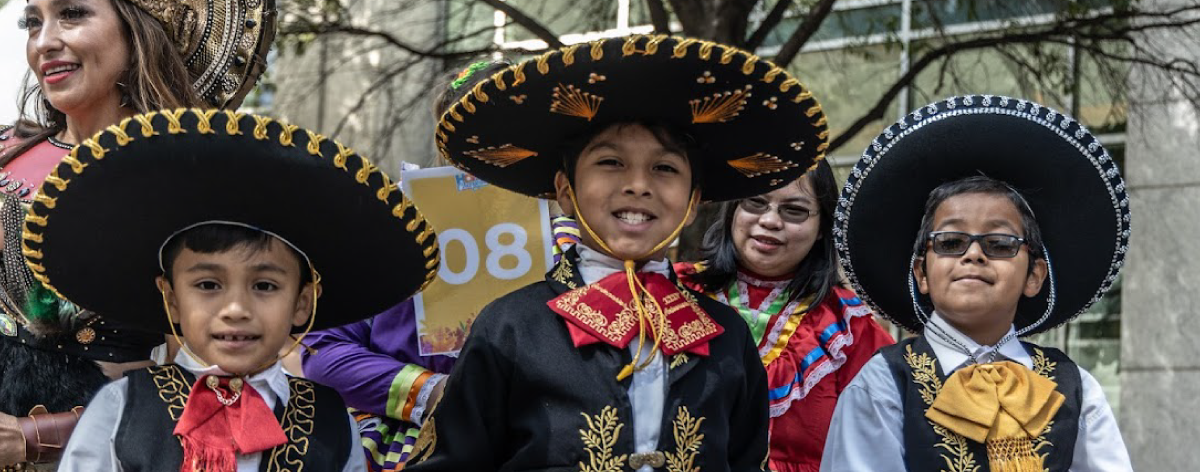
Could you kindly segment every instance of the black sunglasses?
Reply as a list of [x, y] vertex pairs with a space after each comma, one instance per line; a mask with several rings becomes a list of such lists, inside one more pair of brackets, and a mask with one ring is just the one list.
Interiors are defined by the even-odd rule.
[[1008, 258], [1015, 257], [1026, 240], [1013, 235], [1000, 233], [974, 234], [951, 231], [930, 232], [928, 237], [934, 252], [940, 255], [961, 256], [967, 252], [972, 243], [978, 241], [983, 252], [987, 257], [1002, 258]]

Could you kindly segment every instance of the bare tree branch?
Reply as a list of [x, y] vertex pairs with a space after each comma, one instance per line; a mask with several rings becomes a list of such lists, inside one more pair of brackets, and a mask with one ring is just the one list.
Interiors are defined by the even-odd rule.
[[817, 31], [821, 25], [832, 11], [834, 0], [820, 0], [808, 13], [803, 21], [781, 47], [773, 61], [781, 67], [787, 67], [806, 43]]
[[662, 0], [645, 0], [647, 5], [655, 33], [660, 34], [670, 34], [669, 21], [669, 17]]
[[747, 40], [745, 45], [745, 49], [753, 51], [760, 47], [772, 30], [774, 30], [782, 20], [787, 9], [793, 2], [793, 0], [778, 0], [774, 6], [763, 21]]
[[547, 43], [550, 48], [560, 48], [565, 45], [559, 40], [557, 35], [548, 30], [544, 25], [530, 17], [510, 4], [500, 0], [480, 0], [483, 2], [502, 12], [510, 18], [516, 23], [520, 25], [540, 39]]

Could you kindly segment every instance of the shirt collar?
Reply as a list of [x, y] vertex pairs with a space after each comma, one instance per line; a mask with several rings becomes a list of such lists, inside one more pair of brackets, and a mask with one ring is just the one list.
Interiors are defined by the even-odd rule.
[[[949, 374], [970, 363], [970, 357], [956, 346], [945, 340], [938, 333], [932, 332], [927, 325], [923, 334], [929, 342], [945, 374]], [[937, 326], [941, 331], [966, 347], [977, 357], [982, 356], [993, 349], [989, 346], [982, 346], [944, 320], [936, 311], [935, 311], [929, 322]], [[1032, 359], [1017, 338], [1008, 336], [1016, 331], [1011, 325], [1005, 336], [1008, 340], [996, 349], [998, 355], [996, 360], [1007, 359], [1021, 364], [1027, 368], [1032, 368]]]
[[[248, 383], [258, 391], [260, 395], [271, 397], [271, 401], [268, 401], [268, 405], [273, 405], [277, 399], [288, 399], [289, 391], [287, 376], [283, 371], [280, 361], [276, 362], [262, 371], [247, 378]], [[184, 350], [191, 351], [185, 345], [177, 353], [174, 359], [175, 363], [190, 372], [198, 378], [205, 375], [227, 376], [231, 375], [215, 365], [205, 367]]]
[[[612, 274], [624, 271], [624, 262], [581, 244], [576, 246], [580, 259], [578, 265], [581, 277], [585, 284], [592, 284]], [[667, 258], [652, 260], [643, 264], [638, 272], [653, 272], [670, 277], [670, 267]]]

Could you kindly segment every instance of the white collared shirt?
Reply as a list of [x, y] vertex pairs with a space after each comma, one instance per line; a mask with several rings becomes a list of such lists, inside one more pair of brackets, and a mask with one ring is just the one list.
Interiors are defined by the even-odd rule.
[[[877, 353], [860, 371], [839, 397], [829, 431], [821, 464], [821, 472], [902, 472], [906, 470], [904, 461], [903, 406], [896, 382], [887, 362]], [[1132, 472], [1131, 462], [1112, 411], [1099, 384], [1092, 375], [1080, 366], [1083, 400], [1071, 472]], [[956, 347], [932, 333], [927, 326], [924, 335], [929, 342], [940, 365], [947, 375], [971, 363], [970, 358]], [[1032, 369], [1032, 358], [1019, 341], [1014, 336], [997, 348], [996, 360], [1007, 359]], [[930, 321], [979, 357], [992, 349], [980, 345], [947, 323], [936, 312]]]
[[[89, 404], [73, 432], [58, 469], [67, 472], [119, 472], [124, 470], [116, 455], [116, 434], [122, 418], [128, 389], [128, 378], [121, 378], [103, 387]], [[290, 397], [288, 377], [283, 371], [280, 363], [276, 362], [265, 370], [248, 378], [247, 383], [259, 393], [268, 407], [273, 409], [279, 402], [286, 403]], [[365, 458], [356, 424], [352, 417], [349, 423], [351, 442], [350, 455], [342, 471], [348, 472], [360, 472], [366, 469]], [[184, 352], [186, 347], [175, 356], [174, 362], [198, 377], [205, 375], [229, 375], [216, 366], [204, 367]], [[255, 472], [259, 470], [262, 453], [237, 456], [237, 472]]]
[[[667, 372], [663, 354], [659, 352], [645, 369], [634, 372], [628, 392], [633, 415], [635, 453], [648, 453], [657, 450], [663, 417], [664, 404], [667, 391]], [[581, 245], [576, 245], [580, 260], [578, 265], [584, 284], [594, 283], [614, 273], [624, 272], [624, 262]], [[638, 272], [654, 272], [670, 277], [670, 267], [666, 258], [659, 260], [646, 262]], [[639, 363], [652, 354], [654, 345], [651, 341], [643, 344]], [[637, 342], [631, 342], [628, 348], [632, 355], [637, 358]], [[649, 465], [643, 465], [638, 472], [649, 472], [653, 470]]]

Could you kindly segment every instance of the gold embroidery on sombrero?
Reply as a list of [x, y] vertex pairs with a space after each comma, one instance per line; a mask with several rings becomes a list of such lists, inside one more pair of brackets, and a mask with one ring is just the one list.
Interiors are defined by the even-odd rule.
[[103, 159], [108, 150], [101, 145], [92, 138], [88, 138], [81, 142], [79, 146], [90, 148], [93, 159], [99, 160]]
[[160, 114], [167, 119], [168, 125], [167, 133], [171, 134], [185, 134], [187, 130], [184, 130], [180, 121], [183, 114], [188, 110], [183, 108], [179, 108], [172, 110], [162, 110]]
[[593, 84], [597, 84], [595, 83], [606, 81], [607, 77], [603, 75], [593, 72], [589, 74], [588, 84]]
[[465, 155], [470, 156], [497, 167], [506, 167], [529, 157], [538, 156], [537, 152], [509, 144], [505, 144], [498, 147], [488, 147], [471, 151], [464, 151]]
[[581, 90], [572, 85], [564, 85], [560, 84], [553, 89], [550, 111], [556, 113], [584, 118], [590, 121], [597, 113], [600, 105], [604, 98]]
[[763, 101], [762, 105], [770, 110], [774, 110], [777, 109], [778, 103], [778, 97], [773, 96]]
[[[519, 105], [525, 103], [523, 102], [527, 99], [527, 95], [523, 94], [518, 95], [510, 95], [509, 97], [514, 103]], [[477, 138], [473, 143], [478, 144]], [[469, 139], [468, 142], [472, 142]]]
[[711, 84], [715, 83], [716, 79], [712, 75], [711, 71], [705, 70], [703, 74], [696, 79], [697, 83], [702, 84]]
[[[196, 127], [197, 131], [201, 134], [215, 134], [215, 132], [212, 128], [211, 123], [211, 118], [219, 111], [215, 109], [199, 110], [191, 110], [198, 120]], [[119, 144], [123, 146], [125, 144]]]
[[490, 97], [483, 91], [483, 87], [486, 82], [480, 80], [472, 89], [471, 94], [475, 100], [482, 103], [490, 101]]
[[728, 164], [744, 176], [752, 178], [766, 174], [778, 172], [791, 168], [796, 167], [795, 163], [784, 161], [775, 156], [765, 153], [760, 152], [746, 157], [727, 161]]
[[526, 63], [522, 62], [517, 64], [510, 67], [513, 75], [513, 82], [511, 85], [515, 87], [525, 82], [526, 78], [523, 69], [525, 64]]
[[777, 66], [774, 66], [763, 76], [761, 80], [766, 83], [772, 83], [778, 75], [784, 73], [783, 69]]
[[326, 137], [318, 133], [316, 133], [310, 130], [305, 130], [308, 136], [309, 140], [306, 150], [311, 155], [324, 157], [320, 150], [321, 143], [327, 139]]
[[281, 128], [279, 136], [279, 141], [281, 145], [290, 147], [293, 146], [294, 134], [299, 127], [295, 125], [281, 121], [279, 121]]
[[744, 108], [747, 98], [751, 96], [752, 85], [748, 84], [743, 88], [711, 95], [689, 101], [692, 114], [692, 123], [709, 123], [726, 122], [737, 116]]
[[240, 120], [244, 117], [244, 113], [239, 113], [234, 111], [226, 110], [222, 112], [226, 115], [226, 133], [231, 136], [236, 135], [241, 135], [243, 134], [240, 129]]
[[256, 115], [252, 115], [252, 116], [256, 123], [253, 135], [256, 140], [265, 140], [267, 137], [267, 127], [273, 119], [268, 117]]
[[624, 424], [619, 421], [617, 414], [617, 409], [611, 406], [605, 406], [599, 414], [591, 416], [581, 412], [587, 424], [587, 430], [582, 429], [578, 430], [588, 458], [588, 464], [580, 461], [578, 465], [581, 472], [618, 472], [624, 469], [627, 454], [616, 455], [613, 450], [617, 442]]
[[[111, 125], [105, 128], [108, 131], [113, 134], [116, 139], [119, 146], [124, 146], [134, 140], [127, 133], [125, 128], [129, 121], [126, 119], [115, 125]], [[71, 158], [75, 157], [74, 153], [72, 153]]]
[[77, 159], [77, 154], [78, 146], [77, 148], [72, 149], [71, 153], [62, 160], [61, 163], [66, 164], [71, 167], [73, 172], [77, 174], [81, 173], [86, 165]]
[[574, 56], [576, 52], [583, 44], [581, 43], [579, 44], [575, 44], [567, 47], [562, 50], [562, 60], [564, 67], [573, 65], [575, 61]]
[[54, 209], [57, 202], [57, 198], [51, 198], [44, 194], [40, 193], [34, 197], [34, 201], [43, 204], [46, 208], [50, 209]]
[[159, 134], [154, 128], [151, 121], [158, 112], [151, 112], [140, 115], [136, 115], [132, 118], [141, 125], [141, 133], [143, 137], [148, 138]]

